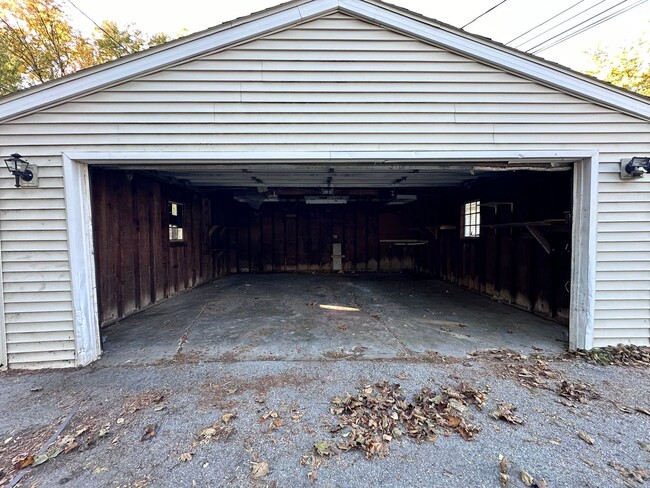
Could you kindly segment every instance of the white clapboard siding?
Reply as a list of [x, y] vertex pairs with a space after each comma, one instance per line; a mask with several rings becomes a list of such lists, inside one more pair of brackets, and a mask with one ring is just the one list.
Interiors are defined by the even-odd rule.
[[574, 96], [338, 12], [220, 52], [214, 53], [48, 108], [0, 126], [0, 146], [4, 153], [19, 151], [39, 165], [39, 189], [15, 191], [10, 177], [0, 177], [0, 234], [3, 256], [3, 279], [10, 364], [16, 367], [61, 366], [75, 364], [67, 246], [61, 153], [79, 151], [420, 151], [597, 149], [600, 154], [596, 300], [595, 345], [625, 342], [650, 345], [650, 211], [650, 181], [620, 181], [619, 159], [650, 152], [650, 123]]
[[2, 280], [7, 350], [9, 366], [15, 368], [55, 368], [75, 365], [75, 344], [73, 323], [66, 221], [61, 162], [59, 158], [29, 159], [38, 166], [39, 188], [13, 189], [13, 178], [3, 175], [0, 179], [0, 246], [2, 250]]

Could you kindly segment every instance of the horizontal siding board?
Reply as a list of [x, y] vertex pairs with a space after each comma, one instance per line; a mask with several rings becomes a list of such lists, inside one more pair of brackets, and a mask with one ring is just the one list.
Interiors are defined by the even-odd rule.
[[72, 313], [72, 303], [68, 300], [63, 301], [51, 300], [44, 300], [46, 301], [32, 302], [13, 302], [5, 301], [5, 313], [8, 314], [32, 313], [49, 312], [68, 312]]
[[71, 287], [69, 281], [37, 281], [9, 282], [5, 281], [3, 284], [5, 293], [37, 293], [47, 298], [51, 292], [68, 292], [68, 300], [70, 300], [70, 293]]
[[11, 323], [21, 324], [28, 323], [26, 324], [35, 323], [43, 323], [63, 321], [72, 321], [72, 313], [68, 311], [43, 312], [39, 311], [32, 312], [28, 311], [24, 311], [19, 313], [6, 313], [6, 320], [8, 331]]
[[74, 366], [75, 353], [74, 350], [64, 350], [62, 351], [36, 351], [29, 353], [24, 353], [8, 354], [8, 363], [14, 367], [27, 368], [47, 368], [69, 367]]
[[35, 342], [40, 342], [44, 343], [51, 342], [73, 342], [74, 346], [74, 332], [67, 330], [57, 331], [55, 330], [49, 329], [44, 332], [27, 332], [13, 333], [8, 335], [8, 342], [15, 344], [25, 344]]
[[17, 323], [11, 323], [7, 325], [7, 334], [45, 334], [49, 332], [64, 333], [75, 334], [69, 320], [52, 320], [45, 322]]
[[73, 341], [54, 341], [40, 342], [32, 341], [30, 342], [24, 342], [18, 343], [8, 342], [7, 345], [8, 354], [14, 354], [47, 353], [52, 351], [63, 352], [71, 351], [74, 355], [75, 346]]

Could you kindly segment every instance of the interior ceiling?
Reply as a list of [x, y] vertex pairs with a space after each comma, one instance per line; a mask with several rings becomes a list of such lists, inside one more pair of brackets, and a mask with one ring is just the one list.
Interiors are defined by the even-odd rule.
[[115, 166], [116, 169], [139, 170], [167, 180], [201, 188], [254, 188], [261, 192], [275, 188], [309, 188], [332, 189], [359, 188], [420, 188], [453, 187], [470, 184], [481, 178], [490, 177], [504, 171], [526, 170], [549, 171], [568, 170], [572, 166], [568, 163], [524, 163], [492, 162], [486, 163], [478, 163], [402, 165], [345, 165], [281, 164], [273, 163], [249, 165], [237, 165], [185, 164], [137, 166]]

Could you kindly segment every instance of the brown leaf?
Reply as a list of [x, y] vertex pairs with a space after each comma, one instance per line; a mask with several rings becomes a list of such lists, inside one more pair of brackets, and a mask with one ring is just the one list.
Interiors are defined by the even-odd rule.
[[516, 408], [513, 404], [507, 403], [500, 403], [497, 408], [497, 409], [492, 412], [492, 416], [496, 419], [501, 419], [513, 424], [521, 425], [525, 422], [522, 418], [515, 415]]
[[236, 417], [236, 414], [234, 413], [227, 413], [222, 416], [222, 420], [224, 424], [231, 422], [229, 421]]
[[502, 487], [506, 487], [509, 479], [509, 475], [507, 474], [508, 470], [508, 463], [506, 457], [500, 454], [498, 460], [499, 458], [499, 476]]
[[525, 486], [529, 487], [533, 486], [534, 483], [534, 479], [527, 471], [523, 470], [520, 473], [520, 478], [522, 482], [523, 482]]
[[270, 470], [269, 471], [269, 466], [267, 462], [251, 462], [251, 474], [254, 479], [258, 479], [268, 475]]
[[646, 415], [650, 416], [650, 410], [644, 408], [636, 407], [635, 410], [640, 413], [642, 413]]
[[19, 470], [26, 468], [34, 463], [34, 456], [29, 455], [25, 454], [19, 454], [12, 459], [12, 465], [14, 469]]
[[146, 426], [142, 435], [140, 441], [146, 441], [151, 439], [156, 436], [157, 432], [157, 425], [155, 424], [150, 424]]
[[193, 454], [189, 452], [185, 452], [187, 453], [182, 453], [179, 457], [179, 461], [183, 462], [187, 462], [191, 460], [193, 456]]
[[595, 444], [594, 443], [594, 439], [590, 436], [587, 434], [583, 432], [579, 432], [578, 431], [577, 436], [585, 442], [591, 445]]

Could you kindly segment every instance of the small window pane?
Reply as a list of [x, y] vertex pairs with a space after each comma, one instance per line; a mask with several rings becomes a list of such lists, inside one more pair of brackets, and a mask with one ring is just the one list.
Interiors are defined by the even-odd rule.
[[183, 204], [175, 202], [168, 202], [169, 240], [171, 242], [178, 242], [183, 241]]
[[463, 217], [462, 221], [464, 222], [462, 237], [475, 238], [480, 236], [480, 201], [466, 202], [462, 208]]

